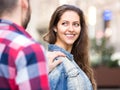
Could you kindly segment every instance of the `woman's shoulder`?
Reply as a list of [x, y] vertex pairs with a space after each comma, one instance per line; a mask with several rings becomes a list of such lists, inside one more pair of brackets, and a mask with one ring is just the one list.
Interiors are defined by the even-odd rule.
[[57, 60], [63, 60], [61, 61], [69, 60], [67, 57], [60, 56], [55, 59]]

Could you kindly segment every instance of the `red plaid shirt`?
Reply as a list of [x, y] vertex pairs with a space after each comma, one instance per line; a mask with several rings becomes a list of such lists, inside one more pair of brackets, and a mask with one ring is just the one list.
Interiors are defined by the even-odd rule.
[[30, 35], [21, 27], [9, 21], [3, 20], [0, 19], [0, 90], [49, 90], [48, 76], [47, 73], [46, 63], [46, 59], [43, 46], [38, 43], [32, 39]]

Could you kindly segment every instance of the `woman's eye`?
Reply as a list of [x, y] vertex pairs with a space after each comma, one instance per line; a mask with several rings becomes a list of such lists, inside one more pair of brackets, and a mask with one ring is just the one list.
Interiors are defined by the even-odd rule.
[[62, 25], [66, 26], [69, 25], [65, 22], [63, 22]]
[[79, 23], [75, 23], [73, 24], [75, 27], [79, 27], [81, 25]]

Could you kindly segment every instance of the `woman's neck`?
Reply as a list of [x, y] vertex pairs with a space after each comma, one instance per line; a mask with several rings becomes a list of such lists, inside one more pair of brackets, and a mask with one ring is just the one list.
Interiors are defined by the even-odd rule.
[[68, 45], [64, 45], [59, 43], [55, 43], [55, 45], [56, 45], [66, 50], [66, 51], [71, 52], [72, 48], [72, 46]]

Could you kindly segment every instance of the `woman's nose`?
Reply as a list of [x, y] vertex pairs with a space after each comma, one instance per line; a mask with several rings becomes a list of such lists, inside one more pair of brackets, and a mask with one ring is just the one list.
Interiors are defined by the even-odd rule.
[[74, 30], [73, 25], [69, 25], [69, 29], [67, 30], [72, 31]]

